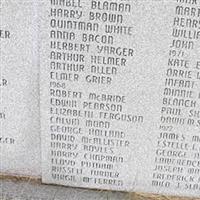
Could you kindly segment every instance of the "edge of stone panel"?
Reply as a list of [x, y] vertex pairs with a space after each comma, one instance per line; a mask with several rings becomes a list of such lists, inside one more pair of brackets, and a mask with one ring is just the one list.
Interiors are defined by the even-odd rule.
[[[199, 198], [179, 197], [171, 196], [158, 195], [154, 194], [140, 193], [127, 193], [127, 199], [125, 200], [200, 200], [200, 196]], [[41, 178], [37, 177], [20, 176], [16, 175], [9, 175], [1, 174], [0, 172], [0, 180], [6, 180], [14, 182], [14, 183], [19, 182], [28, 182], [31, 184], [42, 184]], [[94, 189], [91, 189], [91, 191], [94, 191]], [[102, 190], [99, 190], [99, 192], [102, 192]], [[46, 184], [45, 184], [43, 185], [48, 185]], [[109, 192], [107, 191], [106, 191], [104, 192]], [[53, 186], [52, 184], [51, 186]], [[96, 191], [98, 191], [97, 189]], [[112, 190], [111, 192], [113, 192]]]
[[130, 193], [131, 200], [200, 200], [200, 198], [196, 198], [182, 197], [169, 196], [159, 195], [150, 194], [140, 193], [132, 193], [131, 195]]
[[17, 182], [27, 182], [32, 183], [41, 184], [41, 179], [38, 177], [31, 177], [25, 176], [13, 175], [1, 174], [0, 172], [0, 180], [8, 180], [12, 181], [16, 183]]

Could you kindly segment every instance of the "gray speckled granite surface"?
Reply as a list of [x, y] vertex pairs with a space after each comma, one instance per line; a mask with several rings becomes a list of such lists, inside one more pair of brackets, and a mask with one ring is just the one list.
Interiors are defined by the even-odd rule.
[[126, 193], [114, 192], [109, 192], [90, 190], [79, 189], [63, 187], [55, 186], [42, 185], [35, 183], [31, 183], [27, 181], [25, 182], [22, 181], [18, 182], [14, 182], [10, 180], [0, 180], [0, 200], [128, 200], [128, 196]]

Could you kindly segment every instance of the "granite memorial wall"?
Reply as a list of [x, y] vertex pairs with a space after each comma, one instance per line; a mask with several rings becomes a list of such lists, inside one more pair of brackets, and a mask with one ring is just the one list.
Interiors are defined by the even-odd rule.
[[[36, 2], [28, 1], [11, 3], [7, 1], [2, 1], [0, 14], [2, 15], [1, 28], [1, 99], [3, 103], [0, 108], [1, 118], [1, 172], [34, 176], [41, 176], [44, 183], [78, 187], [133, 192], [143, 192], [185, 196], [200, 196], [200, 109], [199, 105], [200, 93], [200, 0], [111, 0], [107, 1], [87, 0], [50, 0]], [[40, 98], [40, 109], [38, 102]]]
[[0, 2], [0, 162], [0, 172], [4, 174], [29, 175], [36, 176], [40, 176], [41, 172], [40, 165], [40, 145], [39, 94], [39, 84], [38, 47], [38, 11], [36, 2], [31, 0], [16, 0], [12, 1], [2, 0]]

